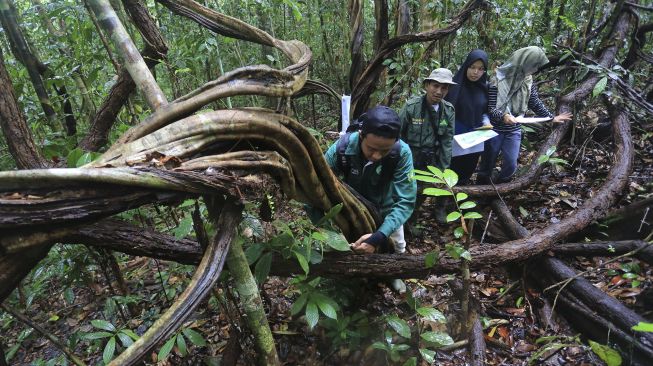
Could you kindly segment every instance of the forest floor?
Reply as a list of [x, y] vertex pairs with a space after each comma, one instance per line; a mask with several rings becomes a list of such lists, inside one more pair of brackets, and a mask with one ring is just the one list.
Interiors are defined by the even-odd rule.
[[[262, 294], [281, 360], [288, 365], [365, 365], [402, 364], [411, 357], [419, 357], [419, 330], [446, 331], [457, 341], [462, 339], [457, 319], [459, 303], [449, 286], [452, 275], [406, 280], [409, 294], [397, 295], [381, 280], [334, 280], [330, 285], [338, 287], [342, 297], [337, 299], [347, 320], [330, 325], [322, 323], [310, 331], [303, 316], [291, 316], [291, 306], [299, 294], [288, 278], [269, 277], [264, 284]], [[72, 288], [73, 300], [56, 279], [46, 283], [41, 295], [29, 300], [26, 316], [72, 346], [74, 353], [91, 365], [102, 364], [102, 353], [106, 351], [106, 341], [84, 339], [82, 335], [98, 331], [89, 322], [94, 319], [110, 320], [118, 329], [126, 327], [141, 335], [157, 314], [169, 306], [173, 297], [181, 291], [192, 274], [193, 267], [162, 261], [124, 256], [121, 266], [129, 285], [138, 296], [135, 301], [138, 316], [131, 318], [127, 309], [116, 305], [111, 288], [98, 268]], [[603, 363], [591, 350], [586, 339], [566, 323], [565, 318], [574, 314], [543, 315], [544, 304], [552, 305], [537, 288], [522, 279], [530, 268], [516, 264], [510, 267], [491, 268], [471, 273], [472, 295], [477, 293], [487, 346], [486, 363], [490, 365], [518, 365], [533, 364], [556, 365], [595, 365]], [[548, 167], [537, 183], [526, 190], [503, 198], [520, 223], [532, 231], [560, 220], [582, 204], [602, 182], [611, 161], [611, 142], [588, 139], [563, 148], [558, 157], [567, 160], [572, 168], [562, 165]], [[223, 286], [183, 327], [197, 330], [207, 342], [206, 346], [186, 344], [186, 350], [177, 343], [162, 365], [225, 365], [228, 359], [238, 359], [237, 364], [246, 365], [255, 363], [256, 355], [233, 298], [234, 291], [225, 291]], [[574, 257], [564, 261], [577, 271], [593, 268], [585, 277], [596, 286], [653, 321], [652, 307], [641, 294], [653, 292], [653, 267], [630, 256], [605, 265], [606, 257]], [[11, 365], [57, 365], [66, 363], [60, 351], [39, 334], [5, 314], [0, 320], [0, 340], [12, 354]], [[635, 144], [638, 151], [628, 193], [621, 201], [620, 206], [651, 196], [653, 170], [653, 139], [650, 133], [636, 130]], [[453, 241], [453, 225], [435, 225], [431, 213], [435, 203], [428, 199], [418, 218], [423, 231], [420, 237], [408, 242], [408, 253], [423, 254], [439, 248], [444, 254], [444, 245]], [[387, 315], [397, 315], [415, 329], [410, 339], [400, 339], [395, 333], [391, 342], [408, 346], [398, 354], [399, 361], [390, 362], [390, 353], [372, 347], [373, 342], [384, 342]], [[476, 223], [474, 244], [503, 242], [507, 240], [496, 221], [483, 219]], [[437, 365], [466, 365], [469, 361], [467, 349], [463, 346], [449, 351], [437, 351], [435, 358]], [[447, 316], [447, 325], [419, 322], [414, 311], [416, 302], [439, 310]], [[279, 203], [277, 218], [291, 221], [302, 214], [299, 206]], [[577, 241], [609, 240], [599, 228]], [[521, 157], [523, 163], [537, 158], [532, 152]], [[486, 207], [481, 212], [486, 219], [491, 208]], [[154, 352], [147, 364], [157, 363]], [[485, 200], [476, 200], [481, 207], [487, 206]], [[427, 365], [422, 359], [417, 365]], [[122, 349], [119, 342], [116, 353]]]

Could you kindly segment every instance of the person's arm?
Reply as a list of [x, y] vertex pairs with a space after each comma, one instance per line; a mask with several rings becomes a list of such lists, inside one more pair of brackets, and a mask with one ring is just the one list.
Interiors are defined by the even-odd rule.
[[531, 91], [528, 106], [538, 117], [552, 117], [554, 123], [562, 123], [566, 121], [571, 120], [572, 114], [568, 112], [565, 112], [555, 116], [548, 110], [539, 97], [538, 89], [534, 84], [531, 88]]
[[504, 112], [496, 108], [497, 100], [497, 95], [498, 91], [496, 86], [491, 85], [488, 89], [488, 113], [491, 121], [497, 123], [502, 123]]
[[553, 115], [543, 103], [539, 97], [538, 89], [534, 83], [531, 87], [529, 100], [528, 101], [528, 108], [533, 111], [536, 117], [553, 117]]
[[407, 221], [412, 214], [414, 209], [417, 190], [417, 185], [415, 180], [410, 178], [413, 168], [413, 164], [412, 155], [409, 148], [403, 148], [400, 160], [394, 173], [391, 185], [393, 201], [389, 214], [385, 217], [383, 222], [378, 231], [388, 237]]

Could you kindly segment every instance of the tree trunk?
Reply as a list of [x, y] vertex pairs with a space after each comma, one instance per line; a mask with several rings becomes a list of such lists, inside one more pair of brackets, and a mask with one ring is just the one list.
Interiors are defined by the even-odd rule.
[[0, 19], [5, 30], [17, 60], [23, 64], [27, 70], [43, 110], [50, 125], [54, 130], [58, 129], [57, 117], [42, 79], [41, 75], [45, 67], [33, 54], [30, 49], [28, 44], [23, 35], [16, 18], [15, 10], [12, 5], [8, 0], [0, 0]]
[[21, 108], [19, 107], [12, 82], [6, 69], [2, 51], [0, 48], [0, 125], [10, 153], [16, 163], [17, 168], [22, 169], [36, 169], [49, 167], [40, 152], [33, 139], [31, 132]]

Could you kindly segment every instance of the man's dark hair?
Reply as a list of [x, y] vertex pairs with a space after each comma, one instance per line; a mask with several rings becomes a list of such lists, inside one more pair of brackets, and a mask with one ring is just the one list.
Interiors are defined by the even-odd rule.
[[361, 124], [361, 136], [364, 136], [370, 133], [383, 137], [390, 138], [397, 140], [400, 132], [401, 124], [398, 114], [392, 109], [386, 106], [375, 106], [359, 117]]

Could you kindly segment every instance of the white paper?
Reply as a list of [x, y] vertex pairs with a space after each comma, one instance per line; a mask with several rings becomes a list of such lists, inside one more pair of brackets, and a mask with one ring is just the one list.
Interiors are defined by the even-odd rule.
[[484, 142], [498, 135], [494, 130], [479, 130], [453, 136], [454, 137], [452, 152], [452, 156], [458, 156], [484, 151]]
[[347, 95], [342, 95], [341, 104], [341, 112], [342, 130], [339, 132], [342, 136], [346, 131], [350, 124], [349, 116], [350, 112], [351, 96]]
[[551, 121], [552, 119], [553, 118], [545, 117], [530, 117], [519, 116], [515, 117], [517, 123], [528, 124], [538, 123]]

